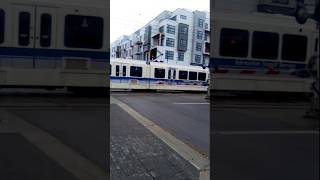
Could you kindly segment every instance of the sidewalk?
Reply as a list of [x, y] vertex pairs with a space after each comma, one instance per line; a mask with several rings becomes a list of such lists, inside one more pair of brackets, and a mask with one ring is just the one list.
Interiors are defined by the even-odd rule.
[[1, 144], [0, 151], [0, 179], [3, 180], [61, 180], [76, 180], [78, 179], [60, 165], [45, 154], [27, 140], [21, 135], [17, 133], [0, 133], [0, 140]]
[[97, 165], [77, 151], [62, 142], [61, 139], [58, 139], [42, 129], [32, 124], [9, 111], [0, 109], [0, 179], [3, 180], [66, 180], [86, 180], [90, 179], [101, 180], [106, 179], [106, 173]]
[[155, 180], [153, 179], [162, 180], [197, 180], [199, 176], [198, 170], [167, 145], [140, 124], [132, 117], [117, 105], [111, 103], [111, 123], [110, 121], [111, 129], [111, 142], [110, 147], [111, 157], [110, 161], [111, 171], [111, 180]]

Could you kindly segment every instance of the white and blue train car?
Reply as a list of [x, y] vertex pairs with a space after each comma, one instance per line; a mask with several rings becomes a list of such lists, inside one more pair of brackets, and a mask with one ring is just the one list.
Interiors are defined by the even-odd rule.
[[107, 73], [107, 69], [109, 62], [109, 56], [107, 52], [109, 47], [108, 41], [107, 30], [108, 19], [106, 11], [108, 7], [105, 1], [98, 0], [2, 0], [0, 2], [0, 87], [43, 87], [47, 88], [68, 87], [89, 87], [102, 88], [108, 86]]
[[146, 63], [146, 61], [127, 59], [111, 59], [110, 62], [109, 77], [110, 75], [110, 87], [111, 89], [146, 90], [162, 90], [185, 91], [207, 91], [208, 85], [209, 72], [208, 68], [203, 69], [202, 67], [196, 66], [191, 66], [175, 65], [157, 62]]
[[317, 24], [311, 18], [303, 25], [297, 23], [295, 17], [276, 14], [270, 14], [254, 12], [239, 12], [215, 10], [211, 15], [212, 39], [211, 65], [212, 71], [211, 83], [210, 85], [212, 90], [231, 91], [255, 91], [278, 92], [297, 92], [306, 93], [310, 92], [310, 85], [311, 79], [307, 69], [310, 59], [318, 56], [319, 42]]

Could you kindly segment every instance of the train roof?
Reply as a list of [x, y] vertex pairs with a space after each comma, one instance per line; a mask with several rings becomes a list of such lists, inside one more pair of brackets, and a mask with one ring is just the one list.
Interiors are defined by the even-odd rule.
[[[199, 71], [200, 70], [204, 71], [208, 71], [208, 68], [204, 69], [200, 66], [188, 66], [184, 65], [172, 64], [157, 62], [150, 62], [151, 65], [164, 67], [179, 68], [184, 69], [195, 70]], [[116, 62], [126, 64], [128, 64], [143, 65], [141, 66], [146, 65], [146, 61], [140, 60], [127, 59], [117, 58], [111, 58], [110, 62]]]
[[94, 7], [107, 8], [109, 4], [107, 0], [1, 0], [1, 1], [10, 3], [21, 4], [34, 4], [36, 3], [46, 5], [56, 5], [61, 6], [65, 5], [80, 6]]

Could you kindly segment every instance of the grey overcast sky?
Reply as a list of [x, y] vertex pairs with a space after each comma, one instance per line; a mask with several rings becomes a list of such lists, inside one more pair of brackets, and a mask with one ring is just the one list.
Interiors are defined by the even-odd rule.
[[204, 10], [209, 11], [210, 7], [210, 0], [110, 0], [110, 38], [111, 44], [115, 40], [122, 35], [129, 35], [142, 27], [156, 16], [162, 12], [162, 11], [167, 10], [172, 11], [178, 8], [184, 8], [192, 10], [198, 10], [202, 11]]

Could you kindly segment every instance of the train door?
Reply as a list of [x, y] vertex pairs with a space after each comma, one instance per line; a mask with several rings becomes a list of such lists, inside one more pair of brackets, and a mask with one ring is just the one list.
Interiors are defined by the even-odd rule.
[[33, 48], [56, 48], [56, 17], [57, 15], [56, 8], [42, 7], [38, 6], [16, 5], [14, 8], [15, 19], [14, 28], [14, 44], [16, 47]]
[[13, 38], [14, 42], [14, 46], [18, 47], [29, 48], [34, 48], [35, 46], [35, 7], [33, 6], [20, 6], [20, 5], [14, 7], [14, 23], [14, 33]]
[[174, 83], [175, 78], [176, 80], [176, 69], [174, 68], [169, 68], [168, 73], [168, 78], [169, 82], [168, 80], [169, 85], [173, 85]]
[[[57, 12], [56, 8], [43, 7], [39, 6], [19, 5], [14, 5], [14, 18], [13, 29], [13, 46], [18, 48], [29, 49], [27, 50], [23, 50], [21, 56], [30, 58], [24, 58], [24, 64], [19, 64], [26, 68], [26, 67], [35, 68], [44, 66], [48, 66], [48, 63], [52, 63], [55, 61], [49, 61], [48, 59], [43, 61], [36, 61], [36, 57], [41, 57], [45, 56], [35, 49], [47, 49], [56, 48], [56, 26], [57, 28], [56, 20]], [[14, 61], [15, 63], [19, 63], [19, 61]]]
[[127, 87], [129, 82], [128, 83], [128, 78], [126, 78], [127, 76], [127, 66], [123, 64], [117, 64], [115, 67], [115, 75], [117, 78], [116, 82], [122, 87], [120, 88], [129, 88]]
[[55, 8], [41, 7], [36, 7], [36, 27], [35, 38], [36, 36], [35, 43], [35, 47], [38, 48], [56, 48], [56, 33], [57, 22], [56, 18], [57, 14], [57, 9]]

